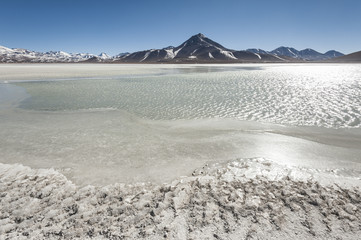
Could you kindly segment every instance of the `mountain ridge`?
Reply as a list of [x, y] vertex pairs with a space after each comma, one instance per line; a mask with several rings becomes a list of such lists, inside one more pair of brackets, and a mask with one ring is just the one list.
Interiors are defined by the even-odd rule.
[[162, 63], [166, 62], [171, 63], [224, 63], [257, 62], [285, 62], [292, 61], [291, 59], [283, 58], [269, 54], [260, 54], [247, 51], [239, 51], [230, 49], [208, 38], [201, 33], [189, 37], [190, 38], [176, 47], [169, 47], [161, 49], [153, 49], [135, 52], [115, 60], [115, 62], [136, 63], [155, 63], [157, 62]]
[[262, 49], [248, 49], [245, 51], [250, 51], [256, 53], [266, 53], [275, 55], [280, 56], [286, 56], [298, 59], [310, 61], [325, 60], [330, 59], [336, 57], [344, 56], [344, 54], [335, 50], [330, 50], [324, 53], [321, 53], [313, 49], [309, 48], [304, 49], [302, 50], [298, 50], [294, 48], [290, 47], [281, 46], [271, 51], [266, 51]]
[[114, 56], [110, 56], [105, 53], [101, 53], [98, 55], [86, 53], [68, 53], [61, 51], [37, 52], [29, 50], [17, 48], [9, 48], [0, 46], [0, 63], [32, 62], [37, 63], [64, 62], [75, 63], [86, 62], [125, 63], [224, 63], [263, 62], [301, 62], [324, 61], [343, 56], [343, 54], [335, 50], [330, 50], [325, 53], [321, 53], [310, 48], [300, 50], [290, 47], [286, 47], [282, 46], [271, 51], [267, 51], [260, 49], [234, 50], [227, 48], [220, 44], [210, 39], [203, 34], [199, 33], [191, 37], [176, 47], [170, 46], [160, 49], [153, 49], [138, 51], [131, 53], [121, 53]]
[[95, 57], [102, 59], [106, 59], [111, 58], [104, 53], [98, 55], [86, 53], [69, 53], [62, 51], [58, 51], [38, 52], [20, 48], [13, 48], [11, 49], [6, 47], [0, 46], [0, 62], [11, 63], [20, 63], [27, 62], [42, 63], [65, 62], [73, 63], [74, 62], [82, 62]]

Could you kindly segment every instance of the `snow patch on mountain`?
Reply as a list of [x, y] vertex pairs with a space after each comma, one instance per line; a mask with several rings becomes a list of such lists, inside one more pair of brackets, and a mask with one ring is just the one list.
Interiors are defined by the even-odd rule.
[[12, 49], [2, 46], [0, 46], [0, 54], [4, 54], [13, 53], [14, 51]]
[[228, 58], [233, 59], [237, 59], [233, 54], [232, 52], [228, 51], [220, 50], [220, 53], [227, 57]]
[[151, 53], [156, 50], [153, 49], [149, 51], [145, 53], [145, 54], [143, 58], [140, 62], [142, 62], [148, 58], [150, 54]]
[[260, 59], [262, 59], [260, 55], [257, 53], [253, 53]]
[[172, 59], [177, 55], [174, 53], [174, 49], [163, 49], [167, 52], [166, 53], [165, 59]]
[[107, 59], [112, 58], [110, 56], [103, 52], [97, 56], [102, 59]]

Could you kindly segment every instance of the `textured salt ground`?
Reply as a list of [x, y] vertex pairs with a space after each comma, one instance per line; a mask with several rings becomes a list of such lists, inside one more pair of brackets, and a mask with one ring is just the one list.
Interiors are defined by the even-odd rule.
[[18, 165], [0, 164], [0, 239], [119, 239], [281, 239], [357, 239], [361, 233], [361, 202], [360, 179], [337, 176], [333, 171], [320, 171], [286, 167], [261, 159], [241, 159], [225, 164], [216, 164], [194, 171], [193, 175], [164, 185], [144, 184], [131, 185], [117, 184], [101, 187], [88, 186], [80, 188], [76, 186], [55, 170], [38, 170]]

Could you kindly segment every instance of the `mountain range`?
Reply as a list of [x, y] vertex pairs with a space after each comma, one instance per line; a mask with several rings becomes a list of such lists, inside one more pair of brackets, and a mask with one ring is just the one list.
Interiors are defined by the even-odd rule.
[[245, 50], [250, 52], [257, 53], [270, 54], [278, 56], [286, 56], [291, 57], [297, 59], [309, 61], [317, 61], [331, 59], [337, 57], [344, 56], [344, 54], [340, 52], [333, 50], [327, 51], [325, 54], [321, 53], [309, 48], [299, 51], [293, 48], [287, 47], [283, 47], [283, 46], [271, 51], [267, 51], [260, 49], [249, 49]]
[[154, 49], [136, 52], [125, 55], [120, 58], [115, 60], [116, 62], [139, 63], [169, 62], [174, 63], [193, 63], [224, 62], [280, 62], [289, 61], [288, 57], [284, 58], [270, 54], [256, 53], [245, 51], [238, 51], [229, 49], [214, 41], [206, 37], [201, 33], [191, 37], [180, 45], [176, 47], [171, 46], [163, 49]]
[[14, 48], [12, 49], [0, 46], [0, 62], [10, 63], [15, 62], [21, 63], [24, 62], [48, 63], [51, 62], [82, 62], [95, 57], [101, 60], [110, 59], [110, 57], [106, 53], [102, 53], [99, 55], [90, 54], [86, 53], [80, 53], [72, 54], [61, 51], [37, 52], [19, 48]]
[[[86, 53], [78, 53], [74, 54], [61, 51], [52, 51], [43, 53], [17, 48], [12, 49], [0, 46], [0, 63], [32, 62], [37, 63], [67, 62], [71, 63], [80, 62], [94, 62], [117, 63], [235, 63], [252, 62], [256, 63], [261, 62], [296, 62], [319, 61], [328, 61], [335, 59], [341, 58], [345, 55], [335, 50], [331, 50], [325, 53], [321, 53], [309, 48], [300, 51], [290, 47], [280, 47], [271, 51], [267, 51], [260, 49], [234, 50], [229, 49], [199, 33], [191, 37], [180, 45], [176, 47], [171, 46], [161, 49], [153, 49], [129, 53], [121, 53], [115, 56], [108, 56], [105, 52], [98, 55]], [[355, 61], [352, 57], [350, 61]]]

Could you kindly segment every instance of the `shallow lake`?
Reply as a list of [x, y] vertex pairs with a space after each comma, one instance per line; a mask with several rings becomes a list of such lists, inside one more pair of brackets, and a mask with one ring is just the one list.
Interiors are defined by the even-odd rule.
[[37, 168], [55, 168], [78, 184], [102, 184], [141, 181], [168, 182], [182, 175], [190, 175], [194, 169], [210, 162], [220, 162], [241, 158], [262, 157], [279, 163], [316, 168], [332, 168], [345, 175], [358, 176], [361, 172], [361, 65], [355, 64], [259, 64], [215, 65], [142, 65], [90, 64], [19, 64], [15, 65], [0, 65], [0, 163], [18, 163]]

